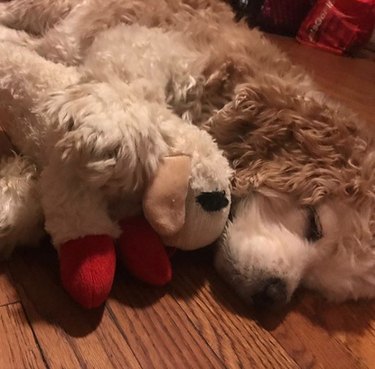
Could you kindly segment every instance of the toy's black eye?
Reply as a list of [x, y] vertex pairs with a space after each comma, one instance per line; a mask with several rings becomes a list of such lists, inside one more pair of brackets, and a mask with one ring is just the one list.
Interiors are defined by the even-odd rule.
[[199, 195], [196, 197], [196, 201], [202, 206], [202, 208], [208, 212], [214, 212], [219, 211], [224, 208], [228, 206], [229, 202], [229, 201], [226, 196], [224, 191], [215, 191], [211, 192], [203, 192]]
[[306, 234], [306, 239], [310, 242], [315, 242], [319, 240], [323, 237], [322, 227], [320, 221], [319, 216], [315, 208], [313, 207], [309, 207], [307, 208], [308, 214], [308, 218]]

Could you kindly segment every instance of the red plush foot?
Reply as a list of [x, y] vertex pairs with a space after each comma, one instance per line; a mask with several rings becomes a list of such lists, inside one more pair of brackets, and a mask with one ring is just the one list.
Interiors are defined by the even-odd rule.
[[106, 301], [110, 292], [113, 282], [116, 263], [115, 247], [112, 238], [106, 235], [95, 235], [69, 241], [62, 245], [60, 249], [60, 273], [63, 286], [73, 299], [85, 308], [94, 308], [99, 306]]
[[141, 280], [152, 285], [160, 286], [164, 285], [170, 281], [172, 277], [172, 270], [169, 258], [165, 247], [157, 234], [143, 217], [136, 217], [123, 221], [121, 225], [123, 232], [120, 238], [120, 248], [122, 260], [127, 269], [132, 275]]

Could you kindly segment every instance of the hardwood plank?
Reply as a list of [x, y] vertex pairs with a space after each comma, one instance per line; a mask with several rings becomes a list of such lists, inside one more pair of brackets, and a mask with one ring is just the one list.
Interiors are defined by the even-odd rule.
[[294, 63], [302, 65], [322, 90], [330, 96], [336, 99], [349, 107], [368, 122], [374, 122], [375, 110], [375, 64], [373, 60], [345, 57], [332, 54], [300, 44], [295, 40], [291, 38], [273, 35], [267, 35], [268, 38], [286, 52]]
[[[272, 315], [264, 313], [258, 314], [258, 321], [264, 326], [268, 328], [279, 342], [299, 364], [301, 368], [353, 369], [360, 368], [369, 368], [361, 356], [351, 350], [341, 341], [336, 339], [335, 335], [328, 329], [320, 324], [320, 312], [312, 302], [316, 299], [326, 302], [320, 297], [309, 292], [305, 292], [296, 298], [293, 304], [285, 312]], [[346, 333], [350, 336], [350, 330]], [[344, 324], [341, 328], [345, 330]]]
[[17, 303], [0, 307], [0, 368], [5, 369], [38, 369], [47, 368], [34, 338], [31, 328], [28, 323], [20, 303]]
[[13, 285], [13, 283], [9, 274], [6, 264], [3, 262], [4, 263], [0, 263], [0, 306], [1, 306], [17, 302], [19, 302], [19, 297]]
[[316, 324], [322, 327], [329, 335], [342, 344], [350, 351], [352, 355], [358, 358], [362, 365], [371, 368], [375, 366], [375, 301], [368, 301], [348, 302], [341, 304], [333, 304], [327, 303], [324, 299], [314, 296], [309, 295], [304, 298], [302, 303], [300, 309], [304, 314], [314, 320]]
[[[244, 346], [247, 339], [250, 347], [247, 352], [252, 354], [258, 361], [258, 367], [282, 367], [278, 361], [293, 368], [293, 361], [301, 368], [325, 368], [329, 369], [358, 368], [366, 368], [365, 364], [342, 343], [335, 339], [324, 327], [317, 325], [315, 314], [309, 316], [303, 309], [303, 302], [298, 299], [284, 311], [266, 311], [260, 312], [244, 305], [234, 293], [231, 288], [225, 285], [218, 277], [212, 267], [208, 250], [200, 252], [190, 256], [194, 260], [188, 260], [185, 256], [179, 260], [177, 269], [178, 273], [175, 278], [180, 279], [179, 288], [193, 284], [190, 293], [195, 289], [199, 299], [189, 299], [186, 308], [190, 316], [192, 316], [190, 305], [200, 300], [199, 304], [207, 304], [204, 315], [209, 317], [209, 324], [214, 324], [214, 329], [221, 331], [227, 329], [228, 336], [227, 340], [233, 340], [235, 352], [241, 360], [238, 365], [243, 364], [248, 358], [243, 354], [247, 351], [241, 348], [241, 342]], [[199, 289], [199, 280], [192, 281], [202, 275], [206, 275], [209, 281], [208, 286], [205, 282]], [[235, 367], [235, 359], [231, 356], [233, 352], [223, 359], [228, 367], [228, 362]], [[186, 301], [186, 295], [179, 296], [176, 290], [177, 301]], [[208, 331], [206, 327], [202, 326], [200, 331], [209, 343], [209, 338], [202, 333], [202, 327]], [[224, 342], [223, 334], [220, 334], [220, 343]], [[201, 255], [207, 252], [207, 259]], [[216, 313], [218, 322], [214, 323], [215, 317]], [[187, 264], [187, 269], [183, 267]]]
[[[218, 278], [212, 267], [207, 267], [207, 264], [211, 264], [207, 258], [209, 251], [202, 251], [188, 258], [182, 254], [175, 263], [175, 273], [172, 293], [182, 310], [190, 319], [214, 351], [222, 360], [226, 368], [230, 369], [245, 368], [298, 368], [297, 364], [292, 360], [271, 334], [257, 324], [246, 311], [244, 316], [239, 318], [230, 310], [218, 303], [211, 290], [210, 283], [215, 285], [215, 295], [219, 293], [227, 300], [237, 300], [236, 312], [244, 310], [244, 306], [230, 290]], [[201, 278], [205, 275], [210, 278], [210, 282]]]
[[142, 368], [168, 369], [181, 368], [187, 369], [191, 368], [198, 369], [221, 368], [225, 367], [196, 329], [174, 299], [167, 295], [160, 296], [168, 289], [156, 289], [129, 281], [126, 287], [123, 282], [116, 284], [115, 289], [116, 300], [111, 300], [108, 305], [116, 317], [117, 321], [139, 361]]
[[138, 362], [123, 336], [115, 324], [110, 313], [106, 310], [100, 309], [93, 311], [85, 311], [78, 306], [65, 294], [59, 282], [57, 257], [53, 251], [43, 248], [39, 250], [25, 250], [14, 256], [10, 263], [10, 270], [20, 293], [23, 304], [48, 365], [50, 369], [61, 368], [67, 369], [90, 368], [140, 369]]
[[[16, 257], [11, 263], [11, 270], [47, 362], [51, 368], [96, 368], [98, 363], [108, 368], [130, 368], [209, 367], [242, 368], [295, 368], [297, 363], [302, 368], [363, 368], [370, 368], [373, 336], [370, 341], [361, 332], [355, 338], [347, 325], [336, 317], [337, 334], [332, 334], [332, 317], [322, 307], [318, 308], [307, 299], [296, 303], [284, 317], [269, 311], [263, 318], [242, 304], [234, 293], [220, 281], [202, 252], [183, 256], [174, 260], [175, 277], [170, 287], [162, 290], [142, 286], [121, 275], [116, 283], [114, 297], [109, 302], [100, 323], [96, 312], [84, 312], [71, 302], [59, 286], [55, 257], [49, 252], [38, 250]], [[274, 336], [276, 340], [263, 328], [258, 326], [255, 318]], [[324, 325], [316, 319], [323, 314]], [[362, 305], [356, 312], [361, 317]], [[28, 275], [34, 275], [31, 283]], [[367, 335], [373, 334], [373, 326]], [[369, 315], [374, 310], [369, 306]]]

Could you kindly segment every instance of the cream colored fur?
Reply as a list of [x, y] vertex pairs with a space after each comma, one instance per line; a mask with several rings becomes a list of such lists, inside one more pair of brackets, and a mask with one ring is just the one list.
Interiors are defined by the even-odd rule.
[[[297, 287], [303, 284], [320, 291], [330, 299], [339, 300], [375, 296], [374, 212], [375, 174], [373, 134], [370, 129], [345, 109], [318, 92], [310, 78], [299, 68], [292, 65], [285, 55], [267, 41], [255, 30], [249, 31], [245, 24], [235, 24], [229, 6], [218, 0], [111, 0], [104, 2], [97, 0], [71, 0], [72, 10], [60, 21], [46, 30], [40, 30], [38, 37], [3, 27], [0, 31], [0, 37], [20, 43], [49, 59], [71, 65], [80, 65], [103, 39], [111, 51], [92, 59], [105, 71], [101, 78], [108, 79], [113, 73], [127, 79], [122, 70], [137, 61], [142, 65], [142, 60], [119, 48], [121, 43], [111, 42], [122, 33], [126, 34], [126, 27], [118, 35], [99, 32], [120, 24], [136, 24], [178, 33], [187, 49], [198, 55], [198, 63], [188, 64], [186, 73], [191, 75], [191, 84], [169, 84], [167, 99], [178, 115], [207, 129], [225, 152], [235, 170], [233, 193], [236, 198], [232, 220], [227, 227], [217, 254], [216, 262], [218, 269], [246, 300], [252, 301], [267, 290], [271, 280], [283, 286], [281, 300], [287, 302]], [[26, 2], [13, 0], [15, 5], [0, 4], [0, 20], [9, 27], [30, 29], [33, 16], [28, 14]], [[46, 9], [46, 0], [34, 0], [32, 14], [38, 6], [41, 18], [58, 19], [57, 13], [63, 15], [59, 7], [67, 1], [57, 0]], [[311, 208], [320, 227], [321, 235], [312, 239], [308, 236], [314, 226], [311, 222]], [[162, 59], [170, 49], [166, 43], [157, 56]], [[19, 20], [12, 26], [12, 17]], [[142, 42], [133, 44], [142, 48]]]
[[[88, 56], [80, 68], [67, 67], [46, 60], [33, 52], [13, 43], [1, 42], [0, 72], [1, 102], [9, 117], [5, 127], [12, 140], [22, 152], [34, 159], [41, 173], [40, 190], [46, 229], [57, 246], [69, 240], [89, 234], [107, 234], [117, 238], [119, 231], [116, 221], [125, 216], [140, 212], [142, 194], [156, 173], [163, 158], [168, 156], [187, 155], [191, 162], [191, 169], [185, 214], [185, 222], [175, 239], [168, 237], [169, 244], [187, 249], [205, 246], [219, 237], [225, 225], [229, 209], [228, 205], [217, 211], [210, 212], [198, 205], [196, 197], [203, 193], [222, 192], [230, 199], [229, 181], [231, 174], [228, 164], [208, 134], [194, 126], [183, 121], [166, 107], [166, 92], [168, 84], [186, 84], [190, 77], [184, 71], [185, 63], [172, 63], [167, 70], [164, 63], [159, 63], [159, 67], [151, 60], [143, 64], [135, 61], [127, 73], [123, 67], [118, 76], [113, 73], [108, 73]], [[132, 35], [145, 32], [144, 28], [132, 27]], [[154, 84], [150, 85], [147, 80], [152, 75], [148, 65], [152, 65]], [[159, 39], [154, 38], [155, 45], [160, 49]], [[100, 54], [98, 46], [92, 58]], [[123, 72], [128, 78], [120, 78]]]

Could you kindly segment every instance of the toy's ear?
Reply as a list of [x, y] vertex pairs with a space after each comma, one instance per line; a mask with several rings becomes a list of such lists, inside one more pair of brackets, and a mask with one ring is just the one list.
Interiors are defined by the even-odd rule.
[[143, 208], [144, 216], [157, 233], [161, 236], [171, 236], [180, 230], [183, 226], [185, 222], [185, 204], [188, 191], [189, 181], [191, 170], [191, 158], [185, 155], [173, 156], [164, 158], [152, 182], [146, 190], [143, 199]]

